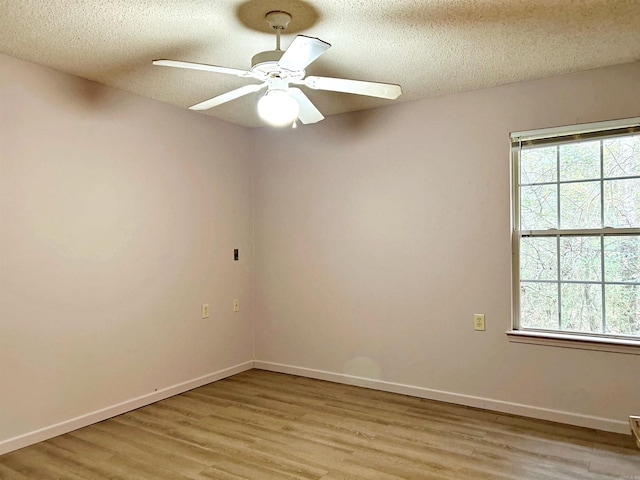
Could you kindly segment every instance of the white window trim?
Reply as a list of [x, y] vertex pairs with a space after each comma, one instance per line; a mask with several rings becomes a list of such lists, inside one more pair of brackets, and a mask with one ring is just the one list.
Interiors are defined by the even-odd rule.
[[640, 355], [640, 342], [636, 340], [630, 340], [611, 337], [593, 337], [586, 335], [575, 334], [571, 332], [565, 333], [546, 331], [524, 330], [509, 330], [505, 332], [508, 336], [511, 343], [515, 343], [556, 347], [585, 350], [591, 350], [625, 354]]
[[[626, 119], [525, 131], [511, 133], [511, 174], [512, 184], [511, 225], [512, 245], [512, 329], [505, 332], [512, 343], [518, 343], [587, 350], [592, 350], [626, 354], [640, 355], [640, 338], [573, 332], [552, 331], [531, 329], [521, 329], [519, 325], [520, 319], [519, 291], [520, 287], [519, 242], [524, 231], [518, 231], [519, 221], [519, 206], [520, 202], [519, 193], [518, 149], [513, 146], [515, 142], [523, 143], [527, 141], [571, 135], [577, 135], [608, 130], [640, 126], [640, 116]], [[605, 233], [621, 232], [628, 229], [598, 229], [598, 232]], [[558, 234], [557, 229], [554, 233], [550, 230], [547, 234]], [[588, 233], [585, 231], [577, 231], [573, 233]]]

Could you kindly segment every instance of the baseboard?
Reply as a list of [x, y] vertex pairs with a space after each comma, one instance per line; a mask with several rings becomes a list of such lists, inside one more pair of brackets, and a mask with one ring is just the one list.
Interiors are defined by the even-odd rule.
[[87, 426], [170, 397], [253, 368], [254, 361], [249, 361], [244, 363], [208, 374], [185, 382], [180, 383], [146, 395], [140, 396], [112, 406], [77, 417], [31, 432], [15, 437], [0, 441], [0, 455]]
[[409, 385], [365, 378], [331, 372], [256, 360], [254, 364], [254, 368], [330, 381], [345, 384], [359, 386], [384, 391], [467, 406], [538, 419], [618, 433], [629, 434], [629, 424], [623, 421], [543, 408], [529, 405], [507, 402], [488, 398], [473, 396]]

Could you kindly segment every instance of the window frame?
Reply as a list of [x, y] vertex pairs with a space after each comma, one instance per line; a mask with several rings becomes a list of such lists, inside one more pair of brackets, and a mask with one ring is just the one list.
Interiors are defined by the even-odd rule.
[[[520, 297], [521, 285], [520, 262], [520, 245], [522, 237], [551, 237], [556, 238], [596, 236], [603, 242], [606, 236], [619, 235], [640, 235], [640, 228], [619, 228], [613, 227], [578, 229], [520, 230], [520, 188], [520, 153], [523, 144], [550, 145], [557, 145], [572, 141], [584, 141], [607, 138], [640, 132], [640, 116], [626, 119], [549, 128], [511, 133], [511, 221], [512, 265], [512, 319], [511, 330], [506, 332], [512, 342], [561, 346], [568, 346], [574, 348], [640, 354], [640, 336], [608, 334], [603, 332], [580, 332], [556, 329], [542, 329], [522, 327], [520, 315]], [[602, 184], [607, 179], [601, 169], [599, 178], [595, 179]], [[603, 288], [608, 283], [603, 275], [598, 283]], [[557, 170], [555, 185], [562, 184]], [[560, 287], [563, 281], [559, 277], [556, 281]], [[605, 317], [605, 305], [603, 303], [603, 320]], [[634, 175], [630, 178], [639, 178]]]

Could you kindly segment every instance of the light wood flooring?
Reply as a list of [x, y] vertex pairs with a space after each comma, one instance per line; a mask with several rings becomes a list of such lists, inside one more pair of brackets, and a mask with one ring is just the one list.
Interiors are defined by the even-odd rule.
[[640, 454], [631, 437], [502, 414], [367, 389], [258, 370], [252, 370], [0, 457], [0, 479], [166, 479], [273, 480], [307, 479], [322, 480], [398, 479], [489, 480], [640, 479]]

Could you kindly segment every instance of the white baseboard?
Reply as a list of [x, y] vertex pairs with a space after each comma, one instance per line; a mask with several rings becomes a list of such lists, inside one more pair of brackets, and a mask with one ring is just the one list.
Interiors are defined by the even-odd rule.
[[570, 412], [562, 411], [468, 395], [390, 382], [359, 377], [343, 374], [256, 360], [254, 364], [254, 368], [330, 381], [345, 384], [359, 386], [384, 391], [467, 406], [561, 423], [617, 433], [629, 434], [629, 424], [625, 421], [585, 415]]
[[165, 388], [161, 390], [135, 398], [92, 412], [31, 432], [0, 441], [0, 455], [87, 426], [170, 397], [253, 368], [254, 361], [250, 361]]

